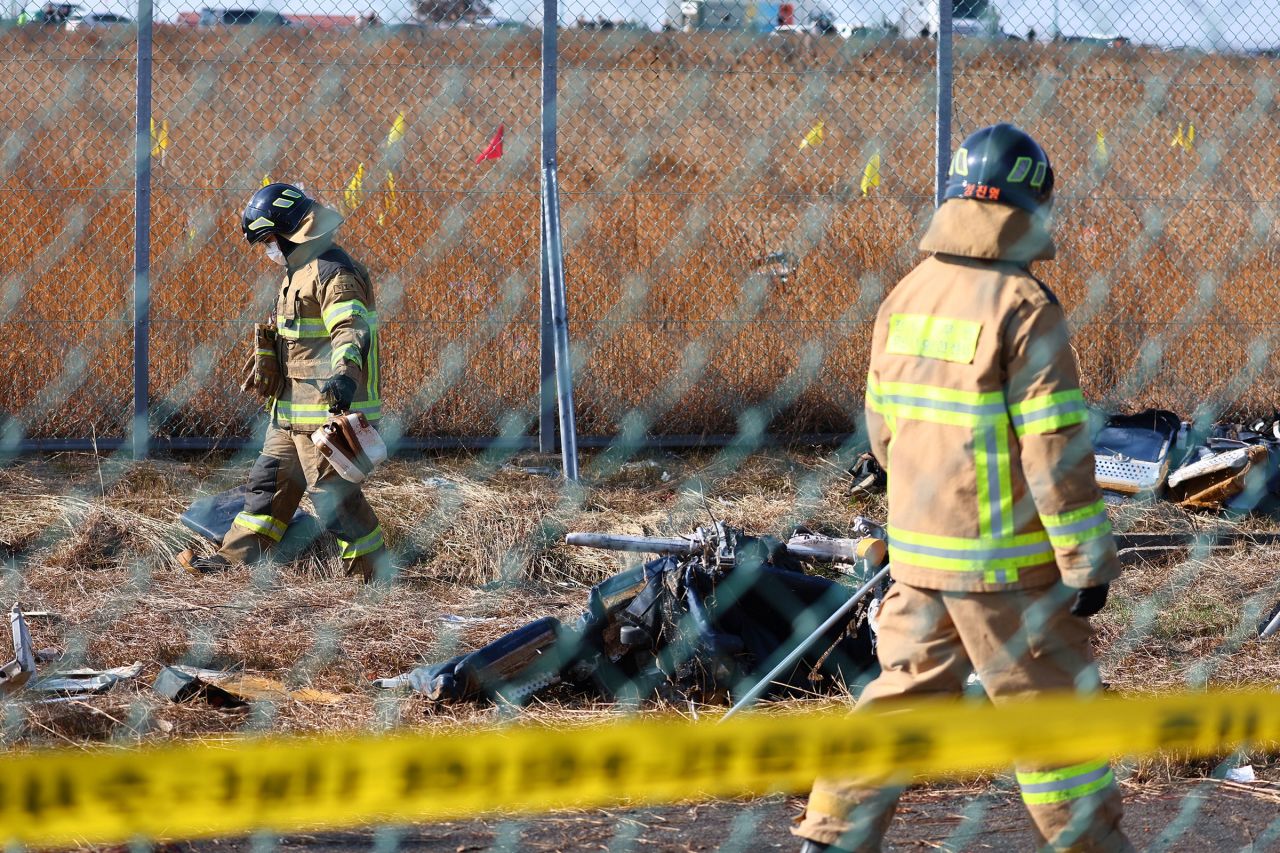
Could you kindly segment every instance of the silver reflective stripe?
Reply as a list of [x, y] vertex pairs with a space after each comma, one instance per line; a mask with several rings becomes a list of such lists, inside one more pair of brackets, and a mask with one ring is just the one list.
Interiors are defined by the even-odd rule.
[[1111, 773], [1110, 765], [1104, 763], [1100, 768], [1070, 778], [1040, 783], [1024, 784], [1020, 783], [1020, 788], [1023, 794], [1035, 794], [1054, 793], [1068, 790], [1103, 779]]
[[955, 549], [906, 543], [890, 535], [890, 546], [905, 552], [928, 556], [975, 561], [1010, 558], [1043, 554], [1047, 556], [1053, 553], [1049, 542], [1043, 541], [1024, 545], [969, 549]]
[[1071, 400], [1027, 413], [1012, 414], [1011, 418], [1014, 425], [1020, 427], [1032, 422], [1052, 417], [1086, 411], [1086, 406], [1083, 401]]
[[994, 536], [1000, 536], [1004, 534], [1002, 522], [1002, 494], [999, 476], [998, 451], [995, 428], [988, 427], [982, 431], [986, 452], [985, 462], [988, 491], [987, 497], [990, 507], [991, 528], [990, 533]]
[[1105, 510], [1097, 514], [1066, 525], [1056, 526], [1046, 525], [1046, 531], [1052, 536], [1061, 536], [1085, 531], [1107, 523], [1108, 517]]
[[1006, 411], [1005, 402], [996, 402], [985, 404], [972, 404], [950, 401], [943, 401], [907, 395], [889, 394], [878, 394], [875, 399], [881, 404], [887, 403], [898, 405], [977, 415], [997, 415]]

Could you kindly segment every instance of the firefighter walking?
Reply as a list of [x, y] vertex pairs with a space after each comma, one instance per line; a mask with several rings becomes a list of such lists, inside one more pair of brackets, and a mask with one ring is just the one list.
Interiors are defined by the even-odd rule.
[[242, 232], [249, 244], [263, 246], [268, 258], [286, 269], [276, 300], [274, 322], [255, 327], [255, 351], [247, 367], [243, 388], [264, 398], [271, 414], [262, 450], [250, 472], [246, 502], [214, 555], [199, 558], [189, 549], [177, 557], [182, 566], [196, 575], [221, 570], [234, 564], [255, 562], [280, 541], [304, 493], [309, 494], [325, 528], [336, 535], [347, 572], [367, 580], [386, 576], [389, 569], [381, 525], [357, 484], [342, 478], [313, 442], [310, 434], [329, 420], [331, 413], [354, 412], [373, 424], [380, 418], [378, 333], [373, 292], [368, 271], [334, 242], [334, 233], [343, 220], [339, 213], [306, 196], [297, 186], [274, 182], [255, 192], [243, 213]]
[[[894, 583], [880, 607], [878, 653], [883, 672], [864, 690], [858, 704], [962, 692], [971, 669], [992, 701], [1058, 691], [1087, 691], [1098, 687], [1087, 618], [1100, 610], [1119, 568], [1111, 529], [1095, 478], [1086, 411], [1063, 311], [1053, 293], [1029, 271], [1031, 261], [1052, 259], [1055, 250], [1045, 225], [1055, 180], [1048, 158], [1032, 138], [1008, 123], [982, 129], [966, 139], [954, 158], [944, 197], [920, 246], [931, 254], [890, 292], [876, 318], [866, 397], [867, 427], [874, 454], [888, 472], [888, 536]], [[1044, 849], [1056, 851], [1131, 851], [1120, 829], [1121, 802], [1111, 769], [1102, 756], [1070, 766], [1019, 765], [1015, 777]], [[802, 851], [878, 851], [900, 793], [870, 780], [817, 779], [796, 833], [804, 839]]]

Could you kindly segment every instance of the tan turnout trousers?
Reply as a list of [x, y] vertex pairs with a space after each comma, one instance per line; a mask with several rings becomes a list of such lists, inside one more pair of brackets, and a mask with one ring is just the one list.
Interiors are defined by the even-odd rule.
[[[889, 699], [961, 694], [970, 671], [975, 671], [992, 701], [1052, 692], [1093, 690], [1099, 683], [1089, 642], [1091, 632], [1087, 620], [1069, 614], [1073, 593], [1062, 585], [984, 593], [937, 591], [895, 582], [880, 607], [878, 653], [883, 672], [863, 691], [857, 707]], [[1017, 778], [1042, 846], [1054, 851], [1128, 851], [1133, 849], [1120, 830], [1121, 798], [1106, 760], [1094, 760], [1070, 767], [1018, 766]], [[890, 822], [900, 791], [867, 787], [856, 780], [817, 779], [796, 834], [846, 851], [877, 851]]]
[[311, 496], [323, 526], [337, 537], [348, 575], [359, 575], [366, 581], [382, 576], [388, 569], [382, 530], [377, 518], [357, 484], [344, 480], [314, 446], [309, 433], [296, 432], [274, 425], [268, 429], [262, 450], [250, 473], [244, 510], [237, 515], [218, 553], [233, 563], [251, 563], [260, 559], [272, 547], [280, 542], [304, 494]]

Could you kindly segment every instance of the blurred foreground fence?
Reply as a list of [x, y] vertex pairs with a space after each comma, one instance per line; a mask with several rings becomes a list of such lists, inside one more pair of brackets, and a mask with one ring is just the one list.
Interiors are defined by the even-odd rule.
[[[584, 435], [692, 441], [747, 431], [792, 435], [852, 432], [858, 419], [871, 320], [883, 292], [919, 258], [915, 245], [932, 208], [939, 151], [950, 152], [946, 108], [955, 139], [997, 119], [1018, 122], [1045, 145], [1058, 170], [1057, 259], [1039, 270], [1070, 310], [1087, 394], [1104, 407], [1265, 413], [1275, 409], [1276, 200], [1280, 177], [1279, 61], [1280, 25], [1263, 4], [1048, 3], [955, 3], [954, 39], [936, 36], [948, 4], [863, 0], [779, 4], [693, 0], [668, 6], [564, 4], [559, 13], [558, 158], [578, 425]], [[418, 442], [495, 439], [532, 442], [540, 405], [539, 190], [541, 7], [473, 0], [422, 0], [368, 8], [349, 0], [235, 11], [141, 4], [14, 6], [2, 34], [6, 125], [2, 176], [7, 238], [0, 252], [0, 327], [18, 355], [4, 373], [5, 447], [128, 442], [136, 396], [150, 436], [180, 447], [249, 437], [255, 403], [236, 389], [251, 327], [271, 305], [277, 272], [241, 242], [237, 218], [250, 193], [267, 179], [296, 181], [349, 216], [339, 241], [374, 270], [384, 331], [385, 391], [396, 434]], [[938, 54], [954, 59], [939, 88]]]

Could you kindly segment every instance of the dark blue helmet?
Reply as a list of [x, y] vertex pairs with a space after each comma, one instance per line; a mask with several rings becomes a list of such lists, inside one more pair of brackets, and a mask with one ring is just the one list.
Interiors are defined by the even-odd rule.
[[1050, 200], [1054, 184], [1054, 174], [1047, 155], [1029, 135], [1011, 124], [1001, 123], [981, 129], [965, 139], [953, 158], [943, 199], [967, 198], [1006, 204], [1034, 212]]
[[262, 242], [269, 235], [287, 237], [298, 230], [305, 216], [311, 209], [313, 202], [303, 191], [293, 185], [282, 183], [271, 183], [255, 192], [245, 209], [242, 219], [242, 231], [247, 241], [251, 244]]

